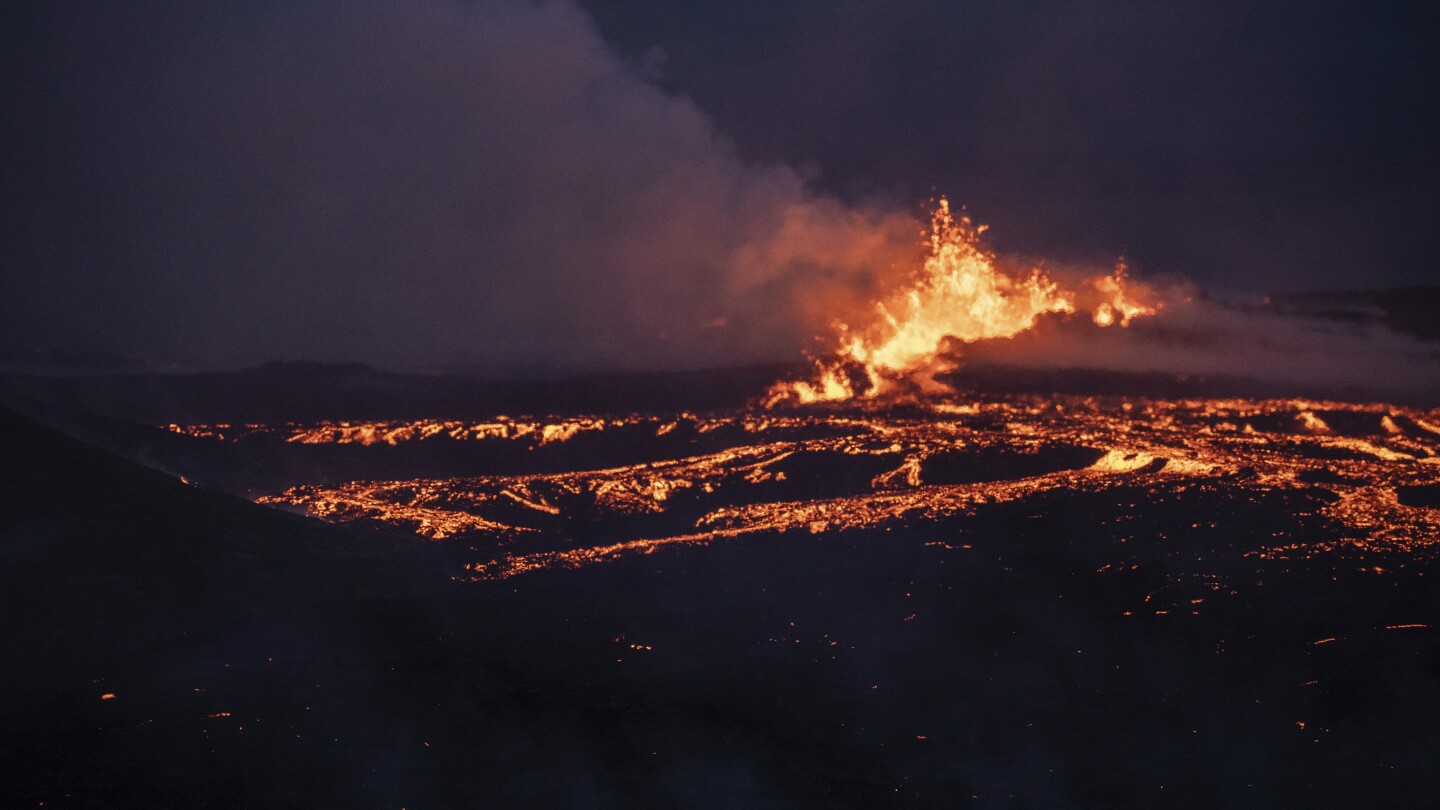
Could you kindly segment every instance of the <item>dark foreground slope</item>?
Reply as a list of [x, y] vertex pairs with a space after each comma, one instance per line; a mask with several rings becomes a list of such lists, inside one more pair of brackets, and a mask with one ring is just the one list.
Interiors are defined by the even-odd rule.
[[[1440, 790], [1440, 608], [1433, 555], [1398, 551], [1277, 558], [1246, 554], [1286, 538], [1330, 539], [1337, 530], [1315, 508], [1331, 496], [1321, 487], [1257, 490], [1238, 480], [1163, 484], [1141, 477], [1102, 492], [1054, 489], [936, 519], [851, 531], [770, 531], [705, 546], [676, 545], [576, 570], [539, 570], [502, 581], [452, 582], [449, 545], [354, 533], [263, 509], [125, 462], [5, 412], [0, 419], [6, 486], [0, 523], [0, 615], [10, 655], [0, 677], [0, 761], [4, 806], [87, 807], [814, 807], [1425, 806]], [[576, 525], [570, 542], [604, 543], [597, 529]]]
[[[6, 662], [0, 674], [0, 777], [6, 806], [224, 806], [298, 802], [308, 796], [365, 797], [369, 760], [387, 741], [370, 739], [349, 715], [348, 701], [370, 689], [376, 677], [371, 656], [399, 632], [425, 634], [424, 613], [415, 613], [416, 577], [437, 578], [431, 556], [368, 534], [348, 533], [212, 492], [75, 442], [11, 412], [0, 410], [0, 452], [6, 481], [0, 497], [0, 619], [4, 625]], [[347, 747], [319, 748], [319, 737], [350, 736]]]

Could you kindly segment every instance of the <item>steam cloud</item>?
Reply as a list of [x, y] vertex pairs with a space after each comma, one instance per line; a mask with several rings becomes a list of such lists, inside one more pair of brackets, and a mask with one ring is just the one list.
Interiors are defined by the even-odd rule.
[[1285, 315], [1250, 304], [1213, 298], [1181, 279], [1153, 281], [1146, 295], [1164, 303], [1158, 316], [1135, 319], [1127, 329], [1099, 328], [1084, 317], [1043, 317], [1033, 329], [1010, 338], [948, 348], [964, 360], [997, 363], [1024, 368], [1069, 368], [1141, 373], [1156, 372], [1212, 378], [1246, 378], [1292, 389], [1336, 392], [1346, 388], [1371, 395], [1418, 395], [1431, 400], [1440, 390], [1440, 346], [1394, 332], [1377, 323]]

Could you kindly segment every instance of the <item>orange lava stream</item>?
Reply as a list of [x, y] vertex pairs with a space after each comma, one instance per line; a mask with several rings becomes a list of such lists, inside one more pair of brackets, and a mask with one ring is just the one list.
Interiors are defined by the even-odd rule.
[[[1293, 516], [1297, 528], [1241, 553], [1271, 560], [1340, 554], [1440, 552], [1440, 512], [1428, 494], [1440, 478], [1440, 436], [1433, 428], [1440, 413], [1408, 408], [1299, 400], [1166, 400], [1020, 396], [1009, 400], [959, 403], [938, 400], [912, 411], [815, 409], [705, 417], [683, 414], [669, 421], [643, 416], [613, 419], [612, 429], [629, 431], [627, 442], [662, 454], [658, 461], [555, 473], [351, 482], [333, 486], [300, 486], [260, 499], [340, 522], [363, 522], [402, 529], [435, 539], [462, 538], [483, 558], [468, 567], [478, 578], [502, 578], [537, 569], [574, 567], [680, 546], [785, 533], [816, 535], [963, 519], [991, 505], [1062, 492], [1100, 494], [1144, 489], [1163, 503], [1189, 490], [1222, 491], [1241, 501], [1293, 496], [1310, 505]], [[708, 434], [724, 437], [724, 448], [693, 455], [673, 452]]]

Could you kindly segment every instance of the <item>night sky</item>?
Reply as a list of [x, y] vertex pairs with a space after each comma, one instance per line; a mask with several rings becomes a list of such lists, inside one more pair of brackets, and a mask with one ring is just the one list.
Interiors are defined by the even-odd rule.
[[525, 3], [487, 0], [473, 3], [129, 3], [40, 2], [9, 9], [3, 26], [4, 294], [0, 304], [0, 349], [118, 353], [193, 366], [234, 365], [273, 359], [357, 360], [406, 367], [459, 363], [554, 363], [579, 366], [673, 366], [791, 358], [833, 315], [855, 310], [910, 266], [927, 200], [941, 193], [969, 206], [1001, 252], [1104, 267], [1123, 254], [1140, 276], [1185, 276], [1205, 288], [1254, 292], [1434, 284], [1440, 245], [1436, 28], [1422, 3], [1011, 2], [755, 3], [662, 0]]

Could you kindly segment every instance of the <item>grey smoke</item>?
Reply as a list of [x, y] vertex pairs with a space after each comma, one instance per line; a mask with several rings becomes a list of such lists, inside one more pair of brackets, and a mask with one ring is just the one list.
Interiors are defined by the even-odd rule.
[[[783, 358], [874, 292], [880, 274], [911, 262], [919, 226], [910, 214], [852, 206], [813, 192], [799, 173], [782, 165], [747, 165], [693, 101], [662, 91], [648, 78], [660, 60], [629, 64], [602, 41], [588, 16], [568, 1], [317, 3], [244, 12], [212, 7], [176, 7], [142, 22], [78, 6], [71, 38], [113, 49], [114, 72], [77, 74], [71, 126], [84, 125], [89, 139], [80, 165], [70, 162], [89, 234], [61, 234], [42, 255], [30, 255], [4, 305], [6, 342], [20, 346], [104, 346], [111, 350], [229, 364], [276, 358], [353, 359], [402, 366], [495, 361], [612, 366], [688, 366]], [[49, 213], [75, 228], [82, 216], [73, 210]]]
[[1353, 322], [1280, 314], [1251, 302], [1211, 298], [1185, 283], [1174, 283], [1155, 292], [1165, 302], [1158, 316], [1134, 319], [1127, 328], [1095, 326], [1085, 315], [1043, 318], [1033, 330], [1008, 339], [951, 348], [962, 359], [996, 362], [1019, 367], [1089, 369], [1141, 373], [1154, 372], [1214, 378], [1237, 377], [1306, 389], [1335, 391], [1342, 388], [1433, 396], [1440, 391], [1440, 345], [1397, 333], [1375, 323]]

